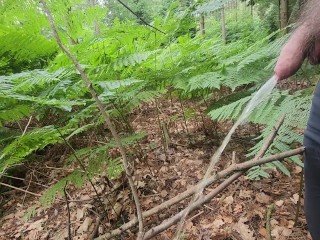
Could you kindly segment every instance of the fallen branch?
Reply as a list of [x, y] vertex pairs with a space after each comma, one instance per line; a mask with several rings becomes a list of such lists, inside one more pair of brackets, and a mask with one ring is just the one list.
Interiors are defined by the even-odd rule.
[[52, 15], [45, 1], [46, 0], [40, 0], [43, 6], [44, 11], [49, 22], [55, 39], [56, 39], [57, 43], [62, 51], [66, 54], [73, 63], [76, 69], [77, 69], [91, 94], [96, 103], [99, 110], [114, 138], [116, 143], [119, 148], [122, 157], [122, 161], [132, 193], [136, 207], [137, 215], [139, 223], [139, 230], [138, 239], [142, 239], [144, 230], [142, 212], [140, 202], [138, 198], [138, 192], [134, 184], [133, 178], [132, 178], [128, 160], [127, 157], [126, 151], [121, 142], [121, 140], [102, 102], [99, 98], [97, 94], [92, 85], [92, 84], [84, 70], [76, 59], [66, 47], [62, 43], [59, 35], [56, 28], [53, 20]]
[[[240, 170], [246, 171], [252, 167], [259, 165], [277, 160], [281, 160], [288, 157], [294, 156], [300, 154], [304, 152], [304, 146], [296, 149], [263, 158], [256, 160], [252, 160], [239, 164], [233, 165], [214, 176], [210, 177], [205, 183], [206, 187], [212, 184], [218, 180], [230, 174], [235, 171], [240, 171], [231, 176], [238, 174], [240, 176], [244, 173]], [[188, 197], [189, 197], [196, 192], [197, 185], [190, 188], [184, 192], [169, 200], [143, 213], [143, 217], [146, 218], [151, 216], [161, 211], [166, 209]], [[109, 239], [116, 236], [120, 235], [124, 231], [129, 229], [133, 227], [138, 223], [137, 218], [134, 219], [118, 228], [106, 234], [101, 236], [96, 239]]]
[[66, 202], [66, 205], [68, 217], [68, 225], [67, 223], [68, 229], [68, 240], [72, 240], [71, 225], [71, 215], [70, 210], [68, 197], [66, 189], [68, 184], [67, 180], [66, 182], [63, 190]]
[[[262, 157], [270, 146], [276, 136], [278, 131], [283, 123], [285, 116], [282, 116], [277, 123], [263, 145], [259, 151], [256, 155], [254, 159], [249, 162], [246, 162], [242, 164], [231, 165], [228, 169], [232, 170], [232, 168], [236, 168], [232, 171], [243, 170], [234, 174], [225, 181], [221, 183], [218, 187], [205, 196], [202, 194], [202, 190], [199, 193], [199, 189], [204, 189], [207, 186], [201, 185], [206, 182], [208, 178], [205, 177], [197, 186], [198, 186], [195, 193], [197, 194], [201, 193], [202, 196], [198, 198], [194, 198], [192, 202], [182, 211], [171, 218], [166, 220], [166, 221], [156, 227], [153, 228], [147, 232], [144, 239], [149, 239], [170, 227], [176, 223], [180, 220], [180, 224], [179, 224], [177, 232], [175, 235], [175, 240], [179, 239], [180, 235], [180, 231], [182, 231], [181, 223], [188, 214], [196, 209], [200, 208], [204, 204], [209, 201], [226, 188], [234, 181], [246, 172], [250, 167], [248, 167], [252, 162], [256, 163], [262, 160], [259, 158]], [[221, 174], [221, 173], [221, 172], [215, 175]], [[205, 199], [205, 202], [202, 201]], [[259, 165], [263, 163], [257, 164]]]
[[[228, 168], [222, 171], [216, 175], [211, 177], [204, 183], [206, 187], [212, 184], [216, 181], [230, 174], [235, 171], [245, 171], [249, 169], [254, 166], [259, 165], [277, 160], [279, 160], [296, 155], [300, 154], [304, 152], [304, 147], [299, 148], [278, 154], [274, 155], [264, 158], [260, 158], [267, 150], [270, 145], [277, 134], [278, 130], [283, 122], [285, 117], [281, 117], [280, 119], [267, 139], [265, 143], [257, 154], [252, 160], [239, 164], [232, 165]], [[188, 197], [189, 197], [196, 192], [198, 186], [195, 185], [184, 192], [161, 204], [143, 213], [143, 217], [146, 218], [151, 216], [161, 211], [166, 209]], [[119, 235], [123, 232], [133, 227], [137, 224], [137, 218], [134, 219], [118, 228], [106, 234], [101, 236], [96, 239], [109, 239]], [[231, 176], [239, 178], [244, 172], [238, 172]]]
[[41, 197], [41, 195], [39, 194], [34, 193], [20, 188], [7, 184], [3, 183], [0, 182], [0, 185], [10, 188], [26, 193], [37, 197]]
[[266, 239], [268, 240], [272, 240], [271, 229], [271, 216], [274, 209], [274, 204], [272, 204], [268, 206], [267, 214], [266, 225], [266, 230], [267, 234]]
[[[210, 202], [212, 199], [220, 193], [237, 179], [242, 175], [242, 172], [237, 172], [231, 176], [211, 192], [208, 194], [199, 199], [192, 204], [190, 206], [190, 212], [191, 212], [200, 208], [206, 203]], [[146, 232], [144, 236], [144, 240], [150, 239], [161, 232], [167, 229], [176, 223], [184, 216], [185, 212], [188, 209], [184, 209], [184, 210], [180, 212], [174, 216], [169, 219], [166, 220], [161, 224], [153, 228]]]

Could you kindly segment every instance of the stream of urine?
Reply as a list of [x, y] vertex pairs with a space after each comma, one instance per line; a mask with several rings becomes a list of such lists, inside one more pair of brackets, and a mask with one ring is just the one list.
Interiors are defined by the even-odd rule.
[[253, 96], [238, 119], [234, 124], [224, 139], [221, 145], [215, 153], [211, 158], [210, 160], [210, 164], [204, 177], [203, 176], [202, 184], [199, 184], [199, 186], [198, 193], [203, 191], [203, 185], [213, 170], [212, 168], [216, 165], [219, 160], [221, 156], [221, 155], [228, 144], [230, 142], [232, 134], [234, 133], [238, 126], [245, 122], [255, 108], [262, 102], [269, 97], [276, 84], [278, 79], [275, 75], [269, 79]]

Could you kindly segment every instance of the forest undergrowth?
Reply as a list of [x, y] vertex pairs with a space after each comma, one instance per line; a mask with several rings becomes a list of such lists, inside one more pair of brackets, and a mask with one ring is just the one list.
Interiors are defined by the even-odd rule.
[[[128, 1], [129, 7], [122, 1], [71, 0], [47, 1], [25, 0], [0, 1], [0, 227], [0, 239], [105, 239], [110, 233], [116, 239], [133, 239], [144, 231], [148, 239], [173, 239], [176, 229], [172, 227], [160, 229], [157, 236], [152, 235], [157, 226], [166, 219], [172, 219], [189, 204], [193, 192], [173, 204], [163, 207], [168, 201], [195, 189], [205, 173], [211, 158], [251, 97], [271, 75], [281, 48], [290, 36], [285, 32], [293, 26], [278, 27], [278, 0], [268, 4], [261, 0], [256, 8], [251, 1], [157, 1]], [[303, 212], [302, 176], [303, 164], [301, 145], [313, 91], [318, 75], [316, 69], [305, 64], [295, 76], [279, 83], [269, 97], [256, 108], [244, 124], [237, 129], [221, 159], [210, 173], [214, 183], [206, 188], [204, 198], [237, 173], [239, 179], [218, 195], [187, 216], [181, 239], [302, 239], [308, 235]], [[275, 155], [276, 158], [258, 165], [246, 165], [250, 159], [261, 160]], [[135, 216], [146, 214], [157, 207], [155, 214], [138, 221]], [[294, 17], [300, 5], [298, 1], [289, 6]], [[284, 153], [290, 153], [283, 157], [278, 156]]]
[[[202, 114], [206, 106], [196, 106], [196, 103], [188, 101], [182, 102], [186, 108], [198, 109], [191, 118], [185, 121], [181, 113], [181, 102], [176, 99], [171, 100], [159, 99], [158, 111], [155, 102], [144, 105], [131, 116], [134, 129], [149, 133], [128, 151], [135, 157], [135, 180], [144, 210], [149, 209], [177, 195], [189, 187], [194, 185], [202, 178], [210, 157], [218, 147], [223, 137], [229, 130], [231, 122], [212, 123], [210, 119]], [[302, 167], [286, 164], [292, 175], [288, 177], [275, 170], [270, 173], [270, 178], [258, 182], [249, 180], [244, 175], [216, 198], [188, 217], [184, 231], [185, 239], [244, 239], [265, 239], [267, 232], [266, 228], [267, 220], [272, 226], [272, 236], [276, 239], [304, 239], [307, 234], [305, 218], [301, 209], [295, 226], [301, 171]], [[15, 190], [10, 190], [1, 197], [1, 211], [5, 215], [1, 220], [0, 239], [62, 239], [67, 238], [68, 213], [65, 199], [59, 195], [48, 209], [38, 204], [38, 198]], [[36, 155], [42, 158], [21, 166], [22, 179], [7, 178], [27, 191], [42, 194], [47, 188], [79, 167], [77, 163], [64, 167], [64, 158], [71, 152], [65, 145], [47, 147]], [[108, 212], [106, 219], [99, 224], [98, 233], [102, 234], [134, 217], [134, 206], [131, 199], [131, 193], [124, 175], [109, 183], [107, 172], [92, 178]], [[69, 199], [71, 226], [73, 239], [90, 239], [99, 218], [99, 201], [91, 185], [87, 183], [79, 189], [69, 186], [65, 189]], [[217, 171], [231, 162], [233, 150], [236, 154], [237, 161], [244, 161], [247, 150], [255, 144], [254, 138], [260, 134], [261, 126], [249, 124], [245, 124], [236, 132], [217, 167]], [[155, 225], [185, 206], [187, 199], [173, 207], [169, 208], [157, 215], [147, 219], [148, 224]], [[158, 125], [158, 118], [168, 120], [167, 128], [170, 140], [169, 147], [165, 152], [162, 147], [163, 134]], [[101, 137], [95, 134], [91, 136], [79, 137], [73, 140], [70, 144], [78, 144], [85, 140], [95, 145]], [[153, 239], [172, 239], [175, 231], [173, 227]], [[135, 239], [134, 228], [132, 233], [124, 233], [115, 239]], [[267, 213], [271, 205], [275, 207], [268, 221]], [[116, 149], [111, 149], [110, 155], [119, 155]], [[217, 183], [208, 189], [216, 187]], [[149, 159], [148, 163], [142, 159]]]

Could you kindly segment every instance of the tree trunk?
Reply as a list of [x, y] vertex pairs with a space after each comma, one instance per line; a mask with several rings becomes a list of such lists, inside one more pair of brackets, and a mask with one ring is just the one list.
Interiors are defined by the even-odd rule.
[[205, 33], [205, 18], [203, 13], [200, 17], [200, 30], [202, 35], [206, 34]]
[[[94, 21], [94, 28], [95, 36], [98, 37], [101, 33], [99, 23], [97, 17]], [[90, 7], [93, 7], [97, 5], [98, 4], [96, 0], [89, 0], [89, 2], [88, 3]]]
[[[287, 27], [288, 23], [289, 10], [288, 5], [288, 0], [280, 0], [280, 29], [283, 29]], [[287, 31], [288, 30], [283, 31], [286, 33]]]
[[224, 7], [222, 7], [221, 10], [221, 23], [222, 35], [222, 39], [225, 44], [226, 44], [226, 27], [225, 18], [225, 14]]
[[238, 20], [238, 0], [236, 0], [235, 3], [235, 13], [236, 23]]

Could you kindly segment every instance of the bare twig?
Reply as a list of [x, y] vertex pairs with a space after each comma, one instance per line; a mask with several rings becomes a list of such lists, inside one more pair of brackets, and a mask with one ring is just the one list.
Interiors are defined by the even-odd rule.
[[[183, 212], [184, 212], [181, 217], [178, 229], [175, 235], [175, 239], [178, 240], [182, 231], [183, 223], [184, 225], [184, 220], [189, 213], [194, 210], [192, 206], [197, 207], [199, 207], [194, 205], [194, 204], [199, 203], [201, 204], [201, 199], [205, 198], [204, 197], [201, 190], [199, 193], [199, 189], [204, 189], [206, 185], [202, 186], [203, 183], [204, 185], [209, 177], [205, 177], [210, 170], [209, 168], [205, 176], [198, 186], [196, 193], [196, 195], [193, 199], [189, 205]], [[284, 120], [285, 116], [282, 116], [279, 120], [271, 133], [268, 137], [260, 150], [256, 155], [254, 159], [251, 162], [259, 162], [260, 158], [264, 155], [267, 150], [272, 143], [277, 134], [278, 131], [282, 124]], [[229, 179], [233, 176], [235, 177], [233, 181], [234, 181], [243, 174], [245, 173], [245, 169], [250, 169], [248, 168], [250, 167], [242, 169], [243, 165], [244, 164], [250, 164], [250, 162], [244, 162], [246, 163], [234, 165], [231, 165], [230, 170], [234, 167], [238, 170], [243, 170], [243, 171], [233, 174]], [[168, 225], [168, 222], [171, 222], [171, 227], [174, 223], [175, 225], [175, 220], [176, 219], [172, 218], [169, 220], [167, 220], [166, 224], [163, 223], [158, 226], [164, 225]], [[224, 183], [220, 184], [218, 188], [224, 186], [225, 188], [231, 184], [225, 184]], [[211, 193], [215, 193], [215, 189], [214, 190], [206, 196], [211, 196]], [[218, 194], [218, 193], [214, 195], [212, 195], [212, 198]], [[146, 233], [146, 237], [147, 235], [152, 229]], [[154, 236], [152, 232], [151, 238], [153, 236]], [[159, 228], [160, 231], [163, 228]], [[214, 157], [210, 158], [213, 159]], [[221, 173], [216, 174], [217, 175]], [[200, 196], [201, 193], [201, 198]], [[164, 230], [167, 228], [163, 229]]]
[[137, 214], [139, 222], [139, 230], [138, 239], [142, 239], [143, 234], [144, 230], [142, 212], [140, 202], [138, 196], [138, 192], [134, 184], [133, 178], [132, 178], [126, 151], [121, 142], [121, 140], [103, 104], [99, 98], [95, 90], [94, 89], [92, 84], [84, 70], [76, 59], [66, 47], [62, 44], [61, 40], [57, 31], [50, 11], [45, 1], [46, 0], [40, 0], [43, 6], [47, 18], [49, 22], [54, 36], [60, 48], [69, 58], [73, 63], [75, 67], [79, 72], [81, 76], [96, 103], [96, 104], [108, 127], [111, 132], [114, 139], [120, 151], [122, 157], [122, 161], [128, 180], [136, 207]]
[[33, 116], [30, 116], [30, 117], [26, 126], [22, 134], [22, 136], [25, 135], [26, 132], [31, 122]]
[[[27, 189], [25, 190], [29, 190], [32, 180], [32, 177], [31, 177], [28, 183]], [[25, 192], [22, 202], [23, 205], [27, 194]]]
[[274, 204], [272, 204], [268, 206], [267, 214], [266, 225], [266, 230], [267, 234], [266, 239], [268, 240], [272, 240], [271, 231], [271, 216], [274, 209]]
[[[238, 178], [243, 174], [239, 172], [237, 173], [236, 173], [231, 176], [211, 192], [207, 195], [204, 196], [196, 201], [190, 205], [190, 212], [191, 212], [202, 207], [202, 205], [209, 202], [209, 201], [220, 193]], [[180, 212], [174, 216], [169, 219], [168, 219], [161, 224], [155, 227], [154, 227], [145, 233], [144, 240], [150, 239], [154, 237], [154, 236], [167, 229], [179, 221], [184, 215], [186, 210], [188, 210], [189, 209], [184, 209], [184, 210]]]
[[26, 193], [37, 197], [41, 197], [41, 195], [39, 194], [34, 193], [20, 188], [7, 184], [0, 182], [0, 185], [10, 188]]
[[296, 226], [298, 222], [299, 215], [301, 204], [302, 195], [303, 191], [303, 182], [304, 174], [303, 169], [300, 173], [300, 179], [299, 194], [299, 198], [297, 204], [296, 214], [294, 222], [294, 226]]
[[102, 218], [100, 215], [97, 219], [97, 221], [95, 225], [94, 229], [89, 239], [92, 240], [96, 237], [97, 237], [100, 224], [100, 223], [102, 219]]
[[68, 215], [68, 240], [72, 240], [71, 227], [71, 215], [70, 211], [68, 198], [66, 190], [68, 182], [66, 181], [65, 185], [63, 190], [66, 202], [67, 211]]
[[[273, 140], [277, 134], [278, 130], [284, 121], [284, 117], [281, 117], [271, 133], [258, 153], [253, 159], [246, 162], [240, 164], [232, 165], [226, 169], [220, 172], [217, 175], [209, 177], [202, 187], [206, 187], [211, 184], [220, 179], [227, 176], [235, 171], [241, 171], [233, 174], [229, 179], [236, 179], [241, 176], [245, 172], [241, 172], [249, 169], [254, 166], [259, 165], [277, 160], [280, 160], [292, 156], [300, 154], [304, 152], [304, 147], [299, 148], [278, 154], [262, 158], [261, 157], [267, 150], [270, 145], [272, 144]], [[194, 194], [197, 190], [198, 185], [197, 185], [190, 188], [184, 192], [169, 200], [143, 213], [143, 216], [146, 218], [163, 210], [168, 208], [173, 205]], [[123, 225], [119, 228], [112, 231], [111, 232], [99, 237], [98, 239], [109, 239], [116, 236], [120, 235], [124, 231], [129, 229], [137, 224], [137, 220], [136, 218]]]
[[146, 25], [157, 31], [158, 31], [163, 34], [165, 34], [165, 32], [163, 32], [163, 31], [148, 23], [136, 13], [128, 6], [123, 2], [120, 0], [116, 0], [122, 5], [129, 11], [134, 15], [141, 21]]
[[[209, 178], [204, 184], [206, 186], [210, 185], [220, 179], [229, 175], [235, 171], [240, 171], [242, 172], [236, 172], [231, 176], [236, 176], [240, 177], [243, 173], [242, 171], [246, 170], [251, 168], [251, 167], [259, 165], [277, 160], [279, 160], [296, 155], [300, 154], [304, 152], [304, 147], [303, 147], [285, 152], [279, 154], [273, 155], [253, 161], [253, 160], [239, 164], [230, 166], [230, 167], [222, 171], [216, 175]], [[151, 216], [179, 202], [195, 193], [197, 189], [197, 185], [189, 188], [189, 189], [173, 198], [147, 211], [143, 213], [143, 217], [146, 218]], [[135, 226], [138, 222], [136, 217], [134, 219], [127, 223], [123, 225], [119, 228], [112, 231], [111, 232], [99, 237], [98, 239], [109, 239], [116, 236], [120, 235], [124, 231], [129, 229]]]
[[[60, 136], [68, 147], [72, 150], [72, 153], [82, 169], [86, 176], [95, 193], [98, 198], [98, 199], [101, 209], [105, 211], [104, 205], [102, 199], [101, 201], [100, 195], [97, 190], [97, 189], [93, 183], [87, 170], [86, 167], [82, 161], [77, 155], [75, 150], [72, 146], [64, 137], [58, 128], [56, 128], [56, 129], [60, 135]], [[107, 199], [111, 206], [112, 206], [110, 201], [109, 200], [107, 196]]]
[[[226, 144], [230, 141], [232, 133], [235, 131], [238, 125], [235, 123], [225, 138], [220, 146], [212, 157], [211, 157], [209, 165], [205, 174], [203, 178], [197, 186], [198, 186], [197, 191], [196, 191], [194, 196], [190, 202], [188, 207], [187, 207], [185, 212], [178, 225], [174, 239], [177, 240], [179, 239], [184, 225], [185, 220], [187, 216], [190, 212], [189, 210], [191, 207], [192, 203], [196, 202], [197, 200], [203, 196], [203, 191], [210, 176], [214, 166], [215, 166], [220, 158], [221, 155], [225, 148]], [[273, 141], [273, 140], [277, 134], [278, 130], [281, 126], [286, 116], [282, 115], [273, 130], [266, 140], [264, 144], [257, 154], [253, 160], [255, 161], [256, 160], [263, 156]]]
[[[1, 176], [9, 178], [18, 180], [22, 181], [26, 181], [24, 180], [26, 179], [17, 177], [6, 175], [7, 174], [2, 174]], [[48, 188], [48, 186], [35, 182], [36, 181], [31, 181], [32, 184], [33, 182], [33, 184], [47, 188]]]

